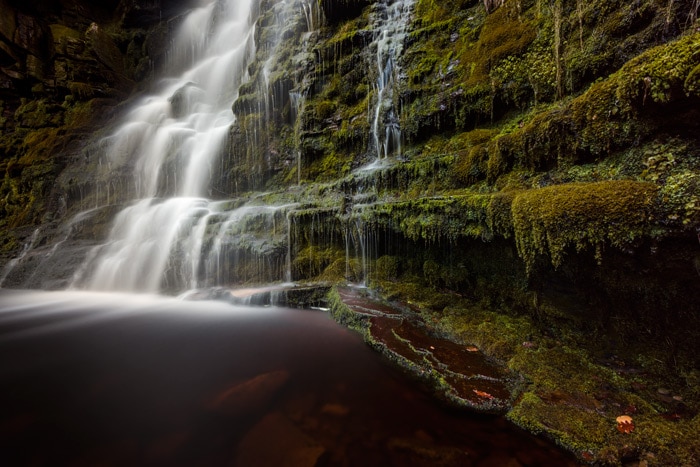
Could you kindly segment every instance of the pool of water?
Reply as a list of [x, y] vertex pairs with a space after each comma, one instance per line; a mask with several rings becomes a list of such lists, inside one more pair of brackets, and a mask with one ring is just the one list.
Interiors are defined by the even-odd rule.
[[358, 335], [336, 324], [327, 314], [319, 311], [237, 306], [218, 302], [191, 302], [145, 295], [0, 290], [0, 452], [5, 466], [413, 466], [574, 466], [577, 462], [554, 447], [509, 425], [500, 417], [481, 415], [445, 408], [413, 382], [405, 378], [362, 342]]

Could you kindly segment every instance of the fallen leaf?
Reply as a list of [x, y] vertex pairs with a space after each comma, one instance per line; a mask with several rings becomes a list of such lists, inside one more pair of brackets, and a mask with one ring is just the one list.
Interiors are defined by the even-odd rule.
[[466, 349], [467, 351], [472, 352], [478, 352], [479, 350], [479, 348], [475, 346], [467, 346]]
[[622, 433], [629, 433], [635, 430], [635, 426], [632, 417], [627, 415], [623, 415], [616, 418], [617, 426], [617, 430]]
[[492, 399], [495, 397], [490, 394], [486, 392], [473, 389], [473, 392], [478, 396], [487, 399]]

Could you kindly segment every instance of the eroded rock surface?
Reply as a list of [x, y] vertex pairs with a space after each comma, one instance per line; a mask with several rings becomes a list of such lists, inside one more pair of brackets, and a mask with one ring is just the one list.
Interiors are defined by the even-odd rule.
[[350, 287], [339, 287], [334, 291], [337, 295], [332, 305], [332, 312], [337, 319], [362, 332], [367, 342], [413, 375], [428, 382], [447, 399], [458, 405], [485, 412], [503, 412], [509, 408], [512, 396], [511, 391], [515, 379], [508, 371], [485, 355], [475, 346], [458, 343], [440, 336], [436, 330], [429, 327], [418, 315], [399, 305], [392, 305], [371, 297], [366, 289]]

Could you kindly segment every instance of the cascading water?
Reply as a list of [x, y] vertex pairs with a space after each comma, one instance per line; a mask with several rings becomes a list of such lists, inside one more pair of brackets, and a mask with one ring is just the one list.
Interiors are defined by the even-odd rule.
[[380, 160], [392, 154], [401, 155], [400, 109], [397, 104], [396, 86], [400, 73], [398, 65], [398, 59], [402, 52], [414, 0], [383, 0], [377, 3], [376, 18], [377, 29], [372, 47], [376, 47], [376, 70], [377, 78], [375, 84], [376, 98], [371, 129], [377, 157]]
[[[247, 78], [247, 68], [255, 53], [254, 33], [258, 0], [229, 0], [215, 2], [191, 12], [181, 26], [169, 56], [169, 69], [180, 75], [164, 80], [160, 91], [144, 99], [126, 117], [123, 123], [108, 140], [106, 157], [111, 164], [132, 160], [136, 200], [116, 217], [107, 242], [95, 248], [74, 278], [73, 286], [94, 289], [155, 292], [165, 288], [179, 289], [200, 285], [200, 271], [209, 272], [200, 258], [212, 220], [230, 223], [229, 215], [222, 213], [222, 204], [209, 201], [209, 185], [219, 157], [224, 149], [230, 127], [235, 120], [231, 108], [240, 86]], [[211, 252], [220, 247], [209, 245]], [[177, 251], [188, 246], [191, 251]]]

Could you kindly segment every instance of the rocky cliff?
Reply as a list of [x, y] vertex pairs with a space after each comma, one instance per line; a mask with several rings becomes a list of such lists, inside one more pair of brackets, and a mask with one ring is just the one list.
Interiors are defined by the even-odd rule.
[[[233, 110], [237, 117], [211, 193], [223, 199], [260, 198], [271, 204], [295, 203], [276, 220], [289, 226], [283, 231], [260, 222], [257, 235], [270, 238], [241, 247], [226, 276], [233, 282], [264, 282], [284, 279], [284, 264], [295, 282], [364, 282], [388, 298], [410, 304], [433, 329], [480, 348], [526, 378], [507, 417], [531, 431], [545, 433], [585, 461], [605, 463], [636, 462], [640, 465], [692, 465], [700, 460], [699, 373], [696, 348], [700, 332], [700, 144], [700, 39], [697, 1], [610, 1], [512, 0], [483, 2], [464, 0], [383, 2], [366, 0], [262, 1], [256, 34], [257, 54]], [[98, 186], [84, 173], [91, 165], [86, 136], [156, 69], [169, 27], [178, 20], [174, 5], [164, 17], [140, 2], [99, 7], [86, 2], [58, 2], [50, 8], [3, 2], [0, 42], [3, 88], [2, 184], [0, 205], [5, 258], [20, 254], [23, 245], [50, 245], [57, 235], [49, 229], [34, 230], [92, 206]], [[84, 241], [105, 233], [93, 225], [82, 231]], [[621, 430], [615, 419], [625, 414], [637, 423]], [[32, 285], [24, 272], [4, 285]]]

